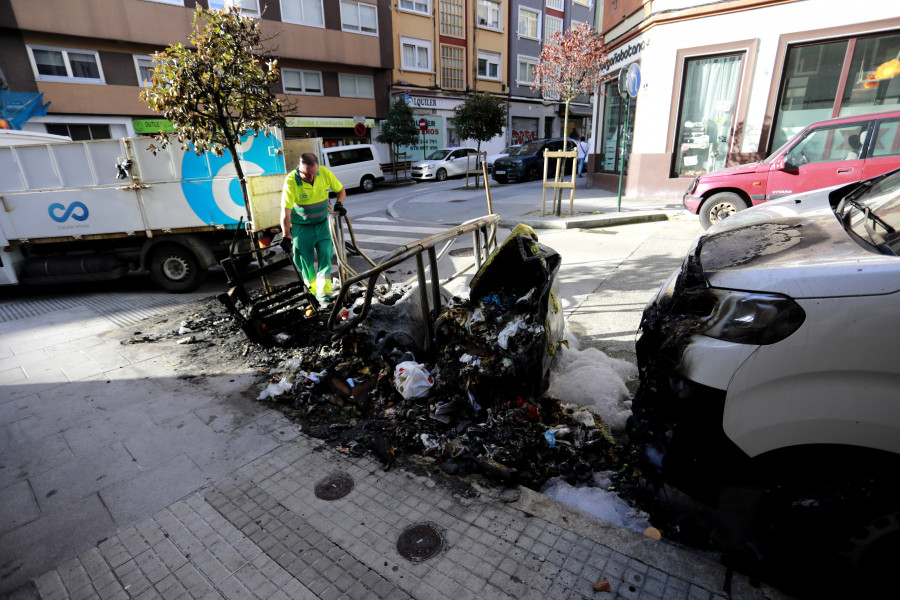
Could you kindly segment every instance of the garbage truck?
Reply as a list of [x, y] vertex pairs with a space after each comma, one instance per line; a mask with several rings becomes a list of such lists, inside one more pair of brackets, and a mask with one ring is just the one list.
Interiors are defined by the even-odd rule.
[[[236, 243], [249, 259], [249, 236], [238, 231], [242, 218], [246, 220], [244, 201], [230, 154], [226, 151], [222, 156], [181, 149], [177, 143], [151, 151], [152, 137], [137, 137], [83, 141], [61, 141], [57, 135], [39, 139], [6, 143], [0, 140], [0, 285], [27, 284], [59, 284], [104, 281], [126, 276], [130, 271], [147, 270], [156, 286], [170, 292], [191, 292], [201, 284], [208, 269], [228, 254]], [[263, 187], [270, 196], [278, 194], [286, 172], [283, 141], [274, 133], [246, 137], [237, 151], [249, 184], [255, 177], [270, 180]]]

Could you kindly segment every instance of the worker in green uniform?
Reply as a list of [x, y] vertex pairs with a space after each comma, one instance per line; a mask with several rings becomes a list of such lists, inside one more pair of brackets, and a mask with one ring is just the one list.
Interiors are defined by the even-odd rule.
[[292, 253], [293, 260], [311, 293], [315, 294], [320, 302], [329, 300], [332, 289], [331, 265], [333, 254], [333, 248], [328, 221], [328, 204], [329, 190], [337, 194], [334, 211], [342, 215], [347, 213], [343, 203], [346, 197], [346, 190], [330, 169], [319, 166], [317, 157], [310, 153], [303, 153], [297, 168], [288, 175], [283, 186], [281, 223], [283, 235], [281, 246], [284, 251]]

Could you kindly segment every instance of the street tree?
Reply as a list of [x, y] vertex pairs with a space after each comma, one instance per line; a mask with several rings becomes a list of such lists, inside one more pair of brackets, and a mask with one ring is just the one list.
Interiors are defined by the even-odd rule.
[[[198, 4], [193, 15], [189, 47], [181, 43], [172, 44], [153, 55], [154, 66], [149, 86], [142, 91], [140, 97], [153, 110], [162, 114], [175, 127], [174, 135], [184, 151], [191, 150], [200, 155], [208, 151], [220, 157], [225, 150], [229, 151], [240, 185], [248, 220], [250, 216], [249, 197], [245, 176], [237, 150], [246, 135], [269, 134], [267, 127], [284, 124], [283, 105], [270, 88], [279, 80], [276, 60], [266, 59], [258, 20], [241, 15], [240, 9], [232, 7], [208, 10]], [[161, 146], [150, 145], [153, 152], [170, 144], [172, 134], [161, 131], [152, 136]], [[257, 249], [255, 239], [251, 236], [253, 247]]]
[[567, 137], [569, 108], [570, 102], [579, 95], [592, 93], [601, 80], [601, 65], [607, 54], [607, 50], [600, 37], [593, 28], [585, 24], [579, 24], [563, 32], [555, 32], [540, 53], [540, 61], [533, 71], [533, 89], [540, 89], [545, 97], [565, 101], [565, 111], [563, 137]]
[[411, 106], [403, 98], [398, 98], [391, 106], [386, 120], [381, 122], [381, 130], [376, 138], [376, 142], [389, 144], [392, 165], [395, 161], [396, 147], [402, 145], [410, 145], [418, 142], [419, 130], [415, 122]]
[[[482, 142], [490, 140], [502, 134], [506, 123], [507, 115], [507, 107], [502, 100], [486, 93], [480, 92], [475, 92], [454, 109], [454, 115], [451, 119], [459, 139], [471, 139], [477, 142], [476, 150], [480, 153], [480, 146]], [[478, 186], [478, 175], [476, 174], [475, 185]]]

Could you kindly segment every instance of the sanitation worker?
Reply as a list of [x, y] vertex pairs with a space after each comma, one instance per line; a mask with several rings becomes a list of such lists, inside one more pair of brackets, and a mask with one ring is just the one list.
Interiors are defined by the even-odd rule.
[[334, 211], [342, 215], [347, 213], [343, 203], [346, 197], [346, 190], [330, 169], [319, 166], [317, 157], [310, 153], [303, 153], [297, 168], [288, 175], [283, 186], [281, 224], [283, 235], [281, 246], [284, 251], [292, 253], [293, 260], [311, 293], [321, 302], [329, 302], [332, 291], [331, 268], [333, 249], [328, 220], [328, 206], [329, 190], [337, 194]]

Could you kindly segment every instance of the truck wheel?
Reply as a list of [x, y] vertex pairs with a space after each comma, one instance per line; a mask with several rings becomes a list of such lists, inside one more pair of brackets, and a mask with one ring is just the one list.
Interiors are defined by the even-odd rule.
[[370, 175], [366, 175], [361, 179], [360, 185], [363, 191], [367, 193], [374, 191], [375, 187], [375, 182], [374, 178]]
[[445, 181], [447, 178], [447, 172], [445, 169], [441, 168], [436, 173], [436, 181]]
[[706, 229], [735, 213], [748, 207], [744, 201], [738, 194], [731, 192], [720, 192], [711, 196], [706, 200], [702, 204], [699, 211], [699, 218], [701, 226]]
[[206, 275], [206, 270], [201, 269], [199, 262], [192, 252], [183, 246], [175, 244], [160, 244], [153, 252], [150, 258], [149, 265], [150, 275], [155, 284], [165, 291], [173, 293], [183, 293], [193, 291], [202, 283]]

